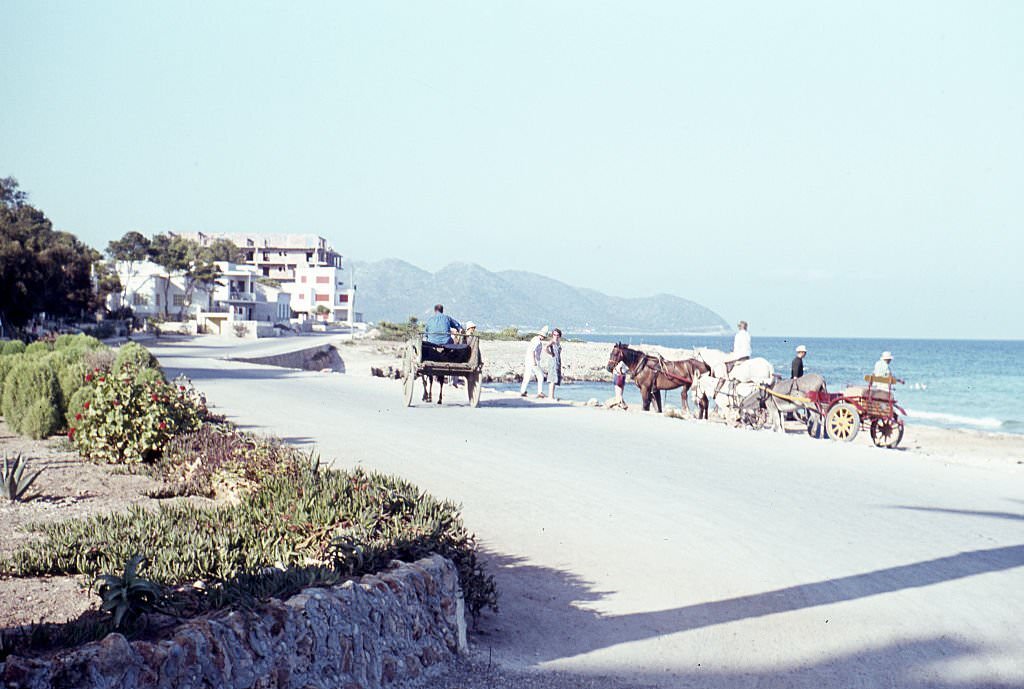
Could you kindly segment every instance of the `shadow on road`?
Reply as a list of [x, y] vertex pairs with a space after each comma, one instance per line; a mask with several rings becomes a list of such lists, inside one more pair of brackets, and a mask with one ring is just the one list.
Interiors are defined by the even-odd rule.
[[[485, 555], [506, 601], [515, 595], [516, 601], [518, 624], [547, 630], [540, 642], [520, 641], [518, 630], [505, 627], [500, 615], [483, 617], [476, 643], [494, 648], [500, 656], [531, 665], [577, 656], [604, 648], [708, 627], [927, 586], [1024, 566], [1024, 544], [958, 553], [949, 556], [837, 578], [660, 611], [613, 616], [601, 614], [579, 607], [613, 593], [592, 590], [592, 584], [569, 572], [526, 564], [521, 558], [491, 553]], [[872, 649], [868, 649], [819, 664], [768, 672], [756, 682], [757, 672], [733, 673], [698, 669], [679, 675], [678, 686], [723, 687], [750, 686], [979, 687], [1024, 686], [1024, 664], [1017, 668], [1021, 674], [1016, 684], [943, 683], [937, 680], [933, 664], [986, 651], [980, 647], [943, 637]], [[855, 682], [836, 682], [836, 677], [858, 678]]]
[[907, 510], [959, 515], [1014, 520], [1020, 520], [1024, 521], [1024, 514], [1020, 514], [1007, 512], [985, 511], [963, 510], [954, 509], [925, 507], [898, 505], [892, 505], [893, 509]]

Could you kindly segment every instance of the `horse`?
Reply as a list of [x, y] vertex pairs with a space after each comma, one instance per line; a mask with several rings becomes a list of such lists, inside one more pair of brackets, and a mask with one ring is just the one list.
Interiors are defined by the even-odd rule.
[[[626, 365], [641, 393], [644, 412], [649, 410], [653, 398], [658, 412], [662, 412], [661, 391], [682, 387], [681, 394], [681, 405], [684, 412], [689, 413], [687, 395], [694, 380], [701, 375], [711, 371], [707, 365], [695, 359], [689, 359], [678, 361], [668, 361], [659, 355], [652, 356], [618, 342], [612, 349], [606, 369], [611, 372], [620, 361]], [[695, 394], [695, 402], [699, 413], [706, 414], [706, 400], [698, 400]]]
[[694, 395], [701, 395], [714, 401], [722, 418], [737, 425], [746, 424], [756, 428], [760, 427], [765, 418], [761, 414], [763, 393], [757, 384], [752, 382], [718, 378], [710, 375], [698, 376], [694, 383]]
[[[827, 392], [826, 384], [824, 378], [818, 374], [808, 374], [795, 379], [784, 379], [776, 381], [770, 388], [772, 392], [793, 397], [806, 398], [809, 392]], [[777, 432], [784, 432], [783, 417], [785, 413], [796, 411], [805, 407], [788, 400], [769, 394], [765, 402], [773, 428]]]
[[[424, 374], [421, 376], [423, 387], [423, 392], [422, 401], [431, 403], [433, 386], [435, 379], [439, 384], [439, 390], [437, 402], [438, 405], [442, 404], [444, 381], [445, 376], [441, 375], [436, 375]], [[428, 380], [429, 382], [429, 391], [428, 388]]]
[[766, 359], [758, 357], [732, 362], [728, 361], [728, 354], [720, 350], [708, 348], [695, 348], [694, 351], [697, 359], [709, 366], [714, 377], [720, 379], [731, 379], [741, 382], [751, 382], [763, 385], [770, 385], [774, 380], [774, 369], [770, 362]]

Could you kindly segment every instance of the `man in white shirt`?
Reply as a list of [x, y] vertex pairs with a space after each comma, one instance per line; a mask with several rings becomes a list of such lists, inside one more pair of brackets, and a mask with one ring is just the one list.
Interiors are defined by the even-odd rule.
[[540, 366], [541, 355], [544, 343], [549, 328], [545, 325], [530, 341], [524, 357], [524, 370], [521, 388], [521, 396], [526, 397], [529, 383], [532, 377], [537, 377], [537, 397], [541, 399], [544, 395], [542, 388], [544, 380], [544, 373]]
[[727, 356], [727, 361], [735, 361], [751, 357], [752, 350], [751, 337], [747, 329], [748, 325], [746, 321], [742, 320], [738, 324], [738, 329], [734, 337], [733, 351]]
[[895, 378], [891, 371], [890, 364], [894, 356], [888, 351], [884, 351], [879, 360], [874, 364], [873, 375], [877, 377], [890, 377], [894, 378], [896, 382], [903, 383], [904, 381]]

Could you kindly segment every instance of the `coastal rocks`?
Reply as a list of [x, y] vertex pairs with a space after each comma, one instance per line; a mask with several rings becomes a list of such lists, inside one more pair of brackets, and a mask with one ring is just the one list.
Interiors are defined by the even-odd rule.
[[466, 650], [464, 608], [454, 563], [436, 555], [411, 563], [393, 562], [390, 570], [332, 587], [307, 589], [285, 601], [271, 601], [255, 614], [241, 611], [222, 612], [191, 620], [177, 629], [172, 638], [156, 642], [128, 641], [120, 633], [46, 659], [11, 656], [0, 668], [0, 682], [11, 689], [41, 689], [62, 686], [90, 689], [127, 686], [137, 689], [170, 689], [176, 687], [214, 687], [285, 689], [377, 689], [436, 672]]
[[401, 379], [403, 375], [401, 368], [392, 366], [382, 367], [370, 367], [372, 377], [379, 377], [391, 379]]

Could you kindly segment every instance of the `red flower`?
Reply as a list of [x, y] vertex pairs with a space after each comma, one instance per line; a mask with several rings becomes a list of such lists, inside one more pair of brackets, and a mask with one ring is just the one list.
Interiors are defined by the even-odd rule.
[[76, 429], [73, 427], [71, 427], [68, 432], [67, 435], [69, 439], [73, 439]]
[[104, 377], [100, 377], [98, 381], [102, 383], [105, 382], [106, 378]]
[[181, 391], [185, 391], [186, 389], [184, 385], [180, 385], [182, 386], [179, 386], [179, 390]]
[[120, 405], [120, 401], [116, 399], [112, 402], [115, 407]]
[[80, 413], [76, 413], [75, 418], [76, 422], [77, 420], [81, 420], [82, 416], [82, 414]]
[[152, 393], [151, 396], [151, 400], [154, 401], [158, 401], [158, 396], [154, 393]]
[[161, 421], [158, 426], [159, 430], [165, 430], [167, 426], [166, 422]]
[[85, 381], [90, 383], [93, 378], [93, 375], [90, 373], [89, 373], [85, 375]]
[[86, 401], [85, 403], [84, 401], [84, 408], [87, 409], [90, 407], [90, 401]]

